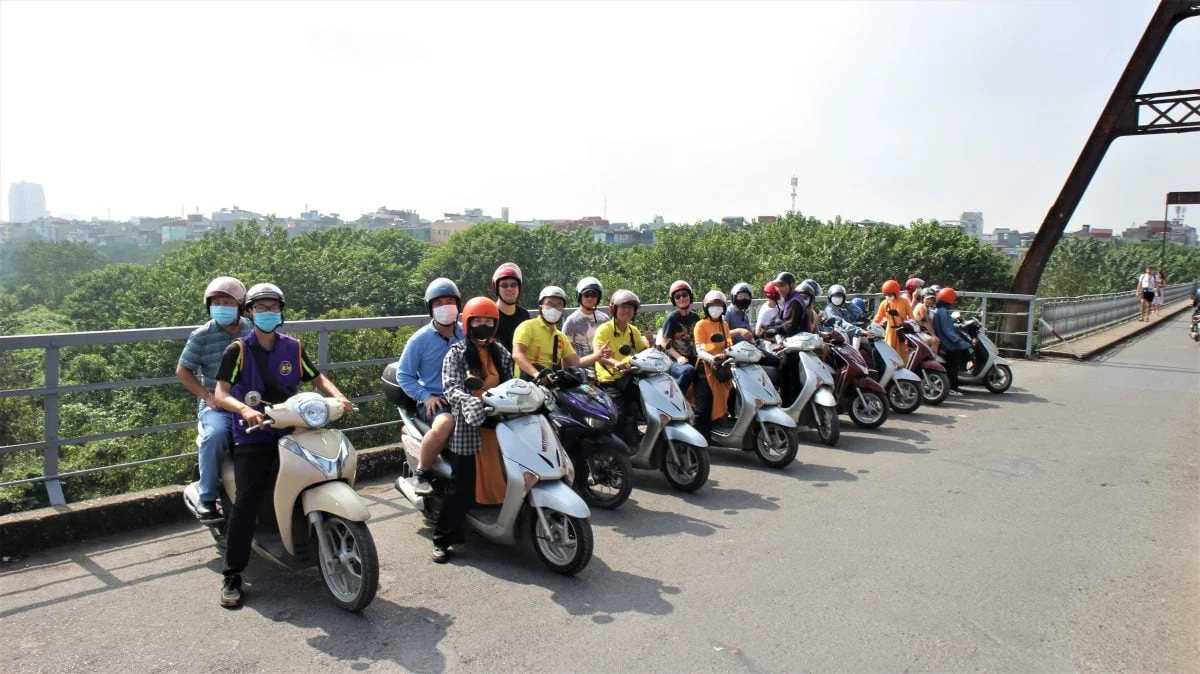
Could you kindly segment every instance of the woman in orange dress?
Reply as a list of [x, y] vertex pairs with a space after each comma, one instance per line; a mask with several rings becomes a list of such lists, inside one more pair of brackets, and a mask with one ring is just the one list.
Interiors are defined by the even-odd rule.
[[[721, 380], [717, 374], [721, 364], [729, 357], [724, 353], [731, 344], [731, 330], [729, 324], [722, 318], [728, 303], [725, 296], [720, 290], [713, 290], [706, 294], [703, 301], [704, 315], [694, 326], [694, 335], [698, 358], [703, 364], [703, 368], [710, 394], [708, 408], [707, 427], [711, 428], [711, 422], [723, 420], [728, 411], [728, 402], [732, 388], [732, 379]], [[704, 409], [698, 409], [698, 413], [704, 413]]]
[[911, 306], [907, 299], [900, 296], [900, 286], [896, 280], [891, 279], [882, 284], [881, 291], [885, 296], [878, 309], [872, 321], [885, 327], [885, 342], [899, 354], [903, 362], [907, 362], [908, 354], [907, 348], [897, 329], [904, 321], [913, 319]]

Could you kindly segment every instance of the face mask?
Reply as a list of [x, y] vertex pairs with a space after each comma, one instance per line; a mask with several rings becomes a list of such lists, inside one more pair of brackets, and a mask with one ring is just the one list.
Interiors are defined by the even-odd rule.
[[283, 321], [281, 312], [259, 312], [254, 314], [253, 319], [254, 324], [259, 330], [268, 333], [274, 332]]
[[722, 316], [724, 312], [724, 308], [716, 305], [708, 307], [707, 312], [710, 317], [714, 320], [718, 319]]
[[736, 306], [744, 311], [750, 307], [751, 303], [751, 299], [738, 299], [734, 302]]
[[225, 326], [233, 324], [238, 318], [238, 307], [219, 306], [214, 305], [209, 307], [210, 317], [220, 325]]
[[844, 298], [839, 296], [831, 297], [830, 301], [836, 306], [842, 306], [844, 302]]
[[452, 305], [443, 305], [433, 308], [433, 317], [436, 322], [444, 326], [452, 325], [458, 317], [458, 310], [456, 306]]
[[479, 325], [471, 328], [470, 333], [471, 339], [481, 342], [489, 341], [493, 336], [494, 330], [493, 326]]
[[543, 318], [549, 323], [557, 323], [562, 316], [562, 310], [554, 307], [544, 307], [541, 311]]

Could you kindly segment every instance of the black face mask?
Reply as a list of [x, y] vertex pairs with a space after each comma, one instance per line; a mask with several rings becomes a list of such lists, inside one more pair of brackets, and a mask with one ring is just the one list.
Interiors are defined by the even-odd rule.
[[472, 326], [469, 334], [472, 339], [480, 341], [485, 341], [491, 338], [494, 333], [494, 327], [481, 325], [479, 326]]
[[744, 311], [750, 307], [751, 303], [751, 299], [738, 299], [733, 302], [738, 308]]
[[626, 356], [631, 355], [633, 351], [632, 347], [629, 345], [622, 345], [618, 350], [621, 355]]

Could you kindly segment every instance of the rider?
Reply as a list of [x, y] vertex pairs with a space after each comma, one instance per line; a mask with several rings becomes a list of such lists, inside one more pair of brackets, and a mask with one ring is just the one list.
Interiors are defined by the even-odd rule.
[[935, 333], [932, 314], [935, 309], [936, 293], [931, 287], [921, 289], [919, 293], [920, 303], [913, 308], [913, 317], [923, 331], [916, 336], [930, 346], [933, 352], [937, 353], [940, 342]]
[[900, 287], [897, 281], [892, 278], [882, 284], [881, 291], [886, 297], [881, 303], [872, 321], [886, 327], [885, 342], [898, 353], [903, 361], [907, 362], [907, 349], [897, 329], [906, 320], [912, 319], [912, 313], [911, 306], [907, 300], [900, 296]]
[[730, 294], [733, 306], [726, 308], [725, 319], [731, 328], [748, 330], [752, 329], [748, 316], [753, 297], [750, 285], [740, 281], [732, 287]]
[[862, 330], [856, 324], [861, 321], [863, 316], [861, 311], [855, 304], [846, 302], [846, 290], [841, 284], [834, 284], [829, 287], [829, 301], [823, 312], [824, 320], [835, 319], [835, 327], [843, 330], [851, 337], [861, 334]]
[[577, 354], [587, 356], [591, 354], [593, 340], [599, 326], [612, 318], [606, 312], [598, 308], [603, 294], [603, 287], [596, 277], [585, 277], [576, 284], [576, 292], [579, 309], [567, 317], [563, 324], [562, 330], [571, 342]]
[[225, 276], [212, 279], [204, 293], [205, 308], [211, 319], [190, 334], [179, 358], [175, 374], [184, 386], [198, 398], [197, 437], [199, 472], [199, 502], [197, 514], [201, 521], [219, 520], [216, 503], [220, 490], [220, 459], [227, 452], [230, 442], [229, 417], [220, 410], [212, 392], [216, 385], [216, 376], [224, 349], [234, 340], [250, 333], [252, 326], [241, 314], [246, 295], [246, 288], [238, 279]]
[[728, 378], [722, 380], [717, 373], [722, 364], [727, 360], [726, 349], [731, 345], [730, 326], [723, 318], [727, 303], [726, 296], [720, 290], [712, 290], [705, 295], [702, 304], [706, 316], [697, 323], [694, 329], [695, 341], [708, 389], [702, 399], [698, 390], [696, 400], [697, 429], [707, 438], [713, 421], [723, 421], [728, 411], [728, 401], [732, 388], [732, 381]]
[[[444, 360], [442, 373], [445, 396], [449, 401], [455, 421], [450, 443], [452, 476], [445, 492], [443, 505], [438, 517], [433, 536], [433, 561], [440, 564], [448, 561], [453, 545], [464, 543], [463, 525], [466, 515], [476, 502], [476, 459], [486, 447], [495, 447], [495, 430], [480, 428], [486, 417], [481, 393], [511, 378], [513, 363], [509, 353], [494, 337], [502, 316], [496, 304], [484, 297], [477, 297], [467, 302], [462, 311], [462, 327], [468, 338], [451, 346]], [[482, 380], [483, 386], [477, 389], [467, 385], [471, 378]]]
[[821, 289], [818, 283], [812, 279], [806, 279], [798, 286], [797, 291], [802, 295], [808, 315], [809, 331], [814, 331], [818, 326], [818, 314], [816, 310], [816, 298], [820, 295]]
[[866, 317], [868, 314], [868, 310], [866, 302], [862, 297], [856, 297], [851, 300], [851, 305], [858, 310], [861, 316], [860, 321], [865, 321]]
[[405, 345], [397, 367], [397, 383], [411, 399], [417, 403], [417, 416], [431, 428], [422, 438], [418, 465], [414, 471], [416, 493], [423, 495], [433, 493], [428, 473], [439, 452], [444, 449], [453, 429], [453, 417], [443, 394], [442, 363], [450, 347], [464, 340], [465, 336], [458, 322], [458, 315], [461, 308], [461, 294], [454, 281], [439, 277], [428, 285], [424, 297], [431, 322], [415, 332]]
[[686, 394], [696, 380], [696, 355], [693, 332], [699, 316], [691, 311], [693, 296], [691, 285], [682, 280], [677, 280], [669, 287], [669, 297], [674, 309], [666, 318], [658, 342], [675, 361], [671, 366], [670, 373], [675, 379], [682, 393]]
[[239, 607], [242, 597], [242, 572], [247, 565], [260, 503], [278, 468], [277, 440], [291, 431], [264, 427], [263, 409], [269, 404], [281, 403], [294, 394], [302, 382], [311, 381], [322, 394], [341, 400], [345, 415], [352, 413], [353, 405], [330, 380], [318, 371], [303, 349], [301, 341], [276, 331], [283, 323], [284, 295], [278, 287], [269, 283], [259, 283], [250, 288], [244, 302], [254, 325], [254, 331], [230, 344], [224, 351], [217, 375], [216, 402], [230, 414], [236, 498], [228, 522], [221, 605], [228, 608]]
[[499, 325], [495, 339], [511, 353], [513, 346], [513, 336], [518, 326], [529, 319], [529, 312], [517, 304], [523, 283], [522, 271], [516, 263], [507, 262], [500, 265], [492, 275], [491, 284], [492, 290], [497, 296], [496, 304], [500, 313]]
[[764, 294], [766, 301], [765, 306], [760, 308], [757, 319], [754, 332], [757, 336], [761, 337], [764, 330], [777, 320], [779, 315], [779, 306], [780, 295], [773, 280], [764, 285]]
[[781, 336], [788, 337], [803, 332], [810, 332], [812, 329], [808, 307], [797, 285], [795, 275], [787, 271], [779, 273], [775, 281], [775, 285], [782, 298], [779, 321]]
[[621, 289], [612, 294], [608, 308], [613, 318], [599, 327], [593, 339], [593, 352], [607, 351], [611, 354], [595, 364], [596, 380], [619, 408], [619, 431], [622, 438], [631, 448], [636, 446], [635, 426], [639, 393], [636, 385], [626, 373], [630, 366], [629, 362], [633, 355], [648, 348], [648, 343], [632, 323], [640, 306], [640, 300], [632, 291]]
[[941, 344], [941, 348], [946, 360], [946, 369], [950, 382], [951, 390], [950, 396], [960, 396], [958, 375], [962, 368], [963, 360], [971, 345], [956, 329], [951, 315], [953, 306], [956, 300], [956, 293], [952, 287], [946, 287], [938, 292], [936, 298], [936, 306], [932, 313], [934, 331]]
[[514, 347], [512, 358], [517, 369], [513, 370], [515, 376], [520, 376], [546, 384], [552, 371], [561, 367], [564, 361], [571, 366], [591, 366], [601, 358], [612, 354], [599, 351], [580, 358], [567, 338], [557, 327], [557, 323], [561, 318], [566, 301], [566, 294], [559, 286], [547, 286], [541, 292], [538, 299], [539, 317], [522, 323], [517, 329], [513, 337]]
[[919, 301], [919, 294], [925, 283], [922, 279], [915, 277], [908, 279], [905, 284], [905, 289], [900, 296], [910, 302], [910, 305], [916, 305]]

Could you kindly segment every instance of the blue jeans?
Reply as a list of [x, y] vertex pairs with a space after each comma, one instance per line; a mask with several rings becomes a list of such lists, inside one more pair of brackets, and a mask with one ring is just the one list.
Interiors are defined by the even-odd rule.
[[682, 393], [686, 395], [696, 376], [696, 368], [690, 364], [680, 365], [677, 361], [670, 366], [669, 374], [674, 377]]
[[222, 410], [214, 410], [205, 406], [198, 412], [197, 437], [199, 472], [199, 497], [202, 502], [212, 502], [217, 500], [220, 492], [220, 466], [222, 457], [227, 453], [231, 443], [230, 428], [230, 414]]

